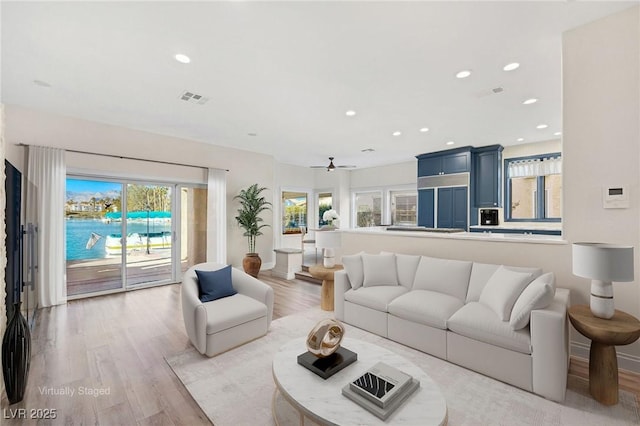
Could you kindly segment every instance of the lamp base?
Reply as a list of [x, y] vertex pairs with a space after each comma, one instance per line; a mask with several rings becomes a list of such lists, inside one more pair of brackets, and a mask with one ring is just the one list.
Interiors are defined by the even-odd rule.
[[613, 317], [615, 309], [613, 297], [613, 288], [611, 282], [596, 280], [592, 280], [590, 302], [590, 308], [593, 315], [599, 318], [605, 319], [609, 319]]
[[326, 248], [324, 249], [323, 260], [323, 266], [326, 268], [334, 268], [335, 266], [335, 253], [333, 248]]

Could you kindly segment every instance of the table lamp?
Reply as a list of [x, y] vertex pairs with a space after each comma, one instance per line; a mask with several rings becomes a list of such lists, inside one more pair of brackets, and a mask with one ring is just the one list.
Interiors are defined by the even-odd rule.
[[323, 249], [323, 264], [325, 268], [335, 268], [335, 253], [334, 249], [341, 247], [341, 233], [337, 231], [324, 231], [320, 230], [316, 232], [316, 247]]
[[594, 316], [605, 319], [612, 318], [615, 310], [614, 306], [612, 282], [629, 282], [634, 280], [634, 262], [633, 247], [603, 243], [593, 243], [579, 242], [572, 245], [573, 260], [572, 265], [573, 275], [592, 279], [590, 301], [590, 308]]

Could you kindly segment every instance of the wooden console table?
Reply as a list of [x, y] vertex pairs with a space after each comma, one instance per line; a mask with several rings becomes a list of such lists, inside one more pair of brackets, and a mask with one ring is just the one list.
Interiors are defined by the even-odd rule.
[[588, 305], [577, 305], [569, 308], [568, 313], [571, 322], [577, 331], [591, 340], [589, 364], [589, 390], [594, 399], [605, 405], [614, 405], [618, 403], [618, 369], [615, 345], [626, 345], [635, 342], [640, 336], [640, 321], [633, 316], [616, 309], [614, 315], [611, 319], [604, 319], [593, 316]]
[[309, 272], [314, 278], [323, 279], [321, 293], [321, 310], [334, 311], [334, 272], [344, 269], [342, 265], [336, 264], [334, 268], [325, 268], [323, 265], [317, 264], [316, 265], [309, 267]]

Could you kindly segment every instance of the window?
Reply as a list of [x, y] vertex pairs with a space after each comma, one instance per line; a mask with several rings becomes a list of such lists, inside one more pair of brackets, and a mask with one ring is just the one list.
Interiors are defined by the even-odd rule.
[[300, 227], [307, 227], [307, 193], [301, 192], [282, 191], [282, 224], [283, 234], [300, 234], [301, 232]]
[[323, 220], [323, 216], [325, 212], [332, 209], [333, 202], [332, 201], [332, 193], [318, 193], [318, 226], [328, 225], [328, 222]]
[[381, 192], [357, 192], [355, 195], [355, 203], [356, 227], [369, 227], [381, 225], [382, 207], [382, 196]]
[[207, 203], [207, 189], [196, 185], [164, 184], [154, 184], [129, 180], [102, 178], [91, 178], [69, 175], [66, 181], [65, 219], [66, 248], [67, 295], [71, 297], [85, 296], [97, 293], [126, 290], [143, 286], [175, 282], [180, 271], [184, 271], [194, 264], [203, 262], [206, 257]]
[[505, 208], [506, 220], [518, 221], [560, 221], [562, 208], [562, 177], [561, 173], [562, 167], [561, 154], [555, 153], [537, 156], [509, 159], [505, 161], [506, 175], [505, 196], [506, 200]]
[[417, 193], [414, 191], [409, 192], [391, 191], [391, 223], [394, 225], [416, 225], [417, 221], [416, 215], [417, 207]]

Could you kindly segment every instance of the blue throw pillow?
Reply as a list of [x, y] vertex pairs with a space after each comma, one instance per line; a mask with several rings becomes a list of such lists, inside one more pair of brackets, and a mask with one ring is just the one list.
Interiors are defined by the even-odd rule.
[[219, 270], [213, 271], [195, 271], [198, 278], [199, 298], [203, 303], [238, 294], [232, 286], [231, 271], [231, 266], [229, 265]]

